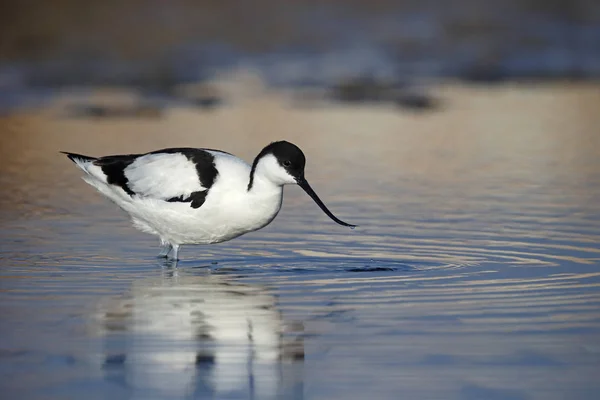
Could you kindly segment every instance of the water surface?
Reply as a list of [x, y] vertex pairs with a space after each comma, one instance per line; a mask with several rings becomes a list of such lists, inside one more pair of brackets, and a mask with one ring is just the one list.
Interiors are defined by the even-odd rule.
[[[552, 86], [492, 89], [439, 88], [451, 108], [423, 117], [384, 107], [324, 107], [295, 110], [281, 97], [267, 97], [208, 113], [176, 108], [160, 119], [68, 119], [58, 112], [59, 104], [34, 115], [14, 115], [2, 119], [0, 163], [0, 387], [5, 397], [22, 399], [107, 398], [171, 399], [178, 398], [329, 398], [550, 399], [595, 399], [600, 388], [597, 377], [600, 366], [600, 145], [597, 87]], [[308, 159], [307, 178], [331, 210], [342, 219], [361, 226], [353, 231], [333, 224], [299, 188], [286, 188], [283, 210], [269, 227], [230, 242], [211, 246], [184, 246], [178, 268], [158, 264], [158, 241], [131, 228], [123, 213], [79, 179], [78, 171], [58, 150], [97, 155], [144, 151], [170, 146], [218, 147], [250, 160], [268, 141], [285, 138], [303, 147]]]

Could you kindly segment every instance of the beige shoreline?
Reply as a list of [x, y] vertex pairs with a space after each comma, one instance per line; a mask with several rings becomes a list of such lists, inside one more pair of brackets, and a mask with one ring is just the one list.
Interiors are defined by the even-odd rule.
[[[144, 152], [160, 148], [181, 146], [218, 148], [234, 153], [250, 162], [263, 146], [273, 140], [286, 139], [299, 145], [308, 156], [307, 173], [329, 196], [343, 187], [356, 187], [356, 179], [371, 179], [376, 185], [386, 185], [394, 192], [411, 185], [425, 186], [450, 185], [469, 187], [483, 181], [487, 169], [493, 178], [501, 171], [514, 178], [515, 184], [551, 181], [565, 182], [597, 176], [600, 156], [600, 84], [567, 84], [476, 86], [463, 86], [451, 83], [431, 87], [431, 93], [442, 101], [444, 107], [428, 113], [407, 112], [392, 105], [346, 105], [322, 101], [314, 107], [296, 107], [289, 93], [270, 91], [254, 83], [245, 87], [225, 86], [231, 88], [229, 104], [209, 110], [187, 107], [168, 108], [160, 118], [68, 118], [63, 113], [65, 105], [80, 102], [66, 95], [57, 97], [48, 107], [34, 112], [25, 111], [0, 118], [0, 135], [3, 144], [0, 153], [0, 172], [7, 195], [1, 207], [11, 207], [10, 192], [20, 192], [23, 187], [33, 194], [40, 183], [53, 179], [64, 189], [79, 185], [77, 173], [57, 151], [63, 150], [93, 155]], [[109, 104], [112, 96], [119, 102], [136, 101], [125, 91], [97, 89], [96, 97]], [[86, 196], [96, 195], [91, 191], [80, 191]]]

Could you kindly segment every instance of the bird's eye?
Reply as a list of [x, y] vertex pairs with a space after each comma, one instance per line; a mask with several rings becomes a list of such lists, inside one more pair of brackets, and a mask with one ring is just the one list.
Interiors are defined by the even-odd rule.
[[291, 164], [292, 164], [290, 160], [285, 160], [283, 163], [283, 165], [287, 167], [291, 166]]

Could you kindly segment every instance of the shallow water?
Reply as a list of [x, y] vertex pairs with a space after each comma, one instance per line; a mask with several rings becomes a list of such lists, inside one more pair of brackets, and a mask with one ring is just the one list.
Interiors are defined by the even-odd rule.
[[[206, 114], [175, 108], [162, 120], [72, 120], [50, 109], [35, 115], [9, 116], [2, 121], [0, 229], [0, 388], [5, 398], [126, 398], [153, 399], [196, 398], [320, 398], [559, 399], [595, 399], [600, 388], [600, 184], [599, 91], [595, 88], [561, 86], [544, 88], [440, 89], [450, 107], [436, 115], [416, 116], [381, 107], [293, 109], [279, 98], [252, 102]], [[158, 241], [132, 229], [123, 214], [79, 179], [77, 169], [56, 151], [65, 150], [98, 155], [184, 145], [225, 149], [250, 160], [266, 142], [285, 137], [303, 147], [308, 159], [307, 179], [338, 218], [361, 226], [353, 231], [333, 224], [298, 188], [286, 188], [283, 211], [268, 228], [215, 246], [184, 246], [177, 269], [157, 263]]]

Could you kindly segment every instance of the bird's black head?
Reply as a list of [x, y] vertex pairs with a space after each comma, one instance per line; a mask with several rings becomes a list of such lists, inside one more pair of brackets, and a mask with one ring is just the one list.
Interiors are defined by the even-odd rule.
[[251, 171], [250, 181], [248, 189], [252, 187], [254, 176], [257, 170], [258, 164], [262, 160], [262, 170], [264, 174], [268, 174], [273, 180], [281, 184], [296, 183], [301, 179], [304, 179], [304, 169], [306, 161], [303, 152], [295, 145], [286, 141], [276, 141], [266, 146], [257, 156], [254, 160]]
[[297, 183], [330, 218], [340, 225], [353, 227], [355, 226], [344, 222], [335, 217], [327, 208], [307, 182], [304, 176], [304, 172], [306, 161], [304, 154], [298, 147], [293, 144], [286, 141], [278, 141], [270, 144], [263, 149], [255, 159], [252, 166], [248, 190], [252, 190], [254, 176], [257, 171], [257, 167], [260, 162], [259, 174], [274, 183], [282, 186], [286, 184]]
[[273, 154], [277, 160], [278, 163], [292, 176], [297, 179], [303, 178], [306, 161], [305, 157], [302, 151], [295, 145], [286, 141], [280, 141], [272, 143], [263, 149], [264, 154]]

